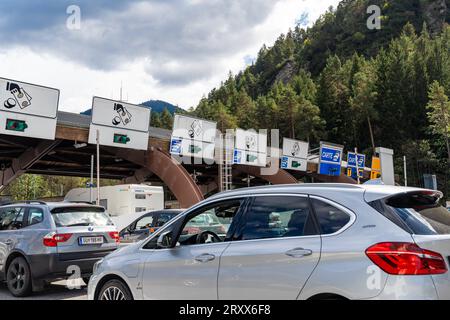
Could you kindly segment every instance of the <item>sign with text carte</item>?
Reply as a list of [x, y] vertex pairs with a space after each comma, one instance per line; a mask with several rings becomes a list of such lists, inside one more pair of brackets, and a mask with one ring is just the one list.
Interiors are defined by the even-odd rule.
[[58, 89], [51, 88], [4, 78], [0, 78], [0, 134], [37, 138], [43, 139], [54, 140], [56, 131], [58, 105], [60, 93]]
[[[359, 177], [363, 177], [363, 176], [365, 165], [366, 156], [363, 154], [359, 154], [357, 155], [353, 152], [348, 152], [347, 159], [347, 175], [355, 179], [357, 178], [356, 171], [357, 166], [359, 171]], [[358, 160], [358, 166], [356, 164], [356, 157]]]
[[176, 114], [174, 117], [174, 123], [170, 146], [170, 153], [174, 155], [192, 157], [213, 160], [214, 158], [215, 142], [217, 123], [215, 122], [188, 116]]
[[309, 143], [297, 140], [287, 138], [283, 138], [283, 147], [281, 161], [281, 169], [287, 169], [301, 171], [307, 171], [307, 159], [309, 148]]
[[234, 163], [254, 166], [265, 167], [267, 162], [267, 134], [263, 133], [259, 133], [254, 130], [250, 130], [236, 129], [235, 134], [235, 138]]
[[321, 142], [320, 146], [319, 163], [318, 173], [323, 175], [338, 176], [341, 174], [341, 166], [343, 150], [343, 146], [338, 145], [324, 142]]
[[97, 136], [97, 129], [99, 132], [99, 145], [141, 150], [147, 150], [151, 109], [141, 106], [113, 100], [98, 97], [94, 97], [92, 105], [92, 115], [89, 133], [89, 143], [96, 144]]

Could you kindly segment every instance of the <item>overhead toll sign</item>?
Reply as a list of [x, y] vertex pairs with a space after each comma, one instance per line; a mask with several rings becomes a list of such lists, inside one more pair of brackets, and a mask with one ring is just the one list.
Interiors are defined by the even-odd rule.
[[217, 123], [215, 122], [188, 116], [176, 114], [174, 117], [174, 123], [170, 146], [170, 153], [174, 155], [198, 158], [209, 160], [214, 160], [215, 142]]
[[307, 159], [309, 148], [309, 143], [307, 142], [300, 141], [287, 138], [283, 138], [283, 147], [281, 161], [281, 169], [287, 169], [301, 171], [307, 171]]
[[343, 146], [338, 145], [324, 142], [321, 142], [320, 146], [319, 163], [318, 173], [324, 175], [335, 176], [339, 176], [341, 172], [341, 164], [342, 160]]
[[[363, 177], [363, 176], [365, 165], [366, 156], [363, 154], [357, 154], [357, 155], [353, 152], [348, 152], [347, 159], [347, 175], [355, 179], [357, 178], [356, 171], [358, 167], [359, 175], [359, 177]], [[356, 158], [358, 159], [358, 163], [356, 162]]]
[[37, 138], [43, 139], [54, 140], [55, 138], [59, 97], [60, 93], [58, 89], [51, 88], [3, 78], [0, 78], [0, 134]]
[[265, 167], [267, 162], [267, 135], [262, 133], [258, 133], [253, 130], [248, 130], [236, 129], [235, 138], [235, 146], [233, 160], [233, 164], [241, 164], [254, 166]]
[[89, 133], [89, 143], [95, 144], [97, 137], [97, 129], [99, 132], [99, 144], [101, 145], [117, 147], [140, 150], [147, 150], [148, 146], [148, 139], [151, 109], [145, 107], [98, 97], [94, 97], [92, 105], [92, 118]]

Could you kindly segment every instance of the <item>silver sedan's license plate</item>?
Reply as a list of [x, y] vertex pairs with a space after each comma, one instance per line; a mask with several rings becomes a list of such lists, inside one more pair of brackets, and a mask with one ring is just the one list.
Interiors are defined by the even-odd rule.
[[82, 245], [90, 245], [99, 244], [103, 244], [104, 240], [103, 236], [98, 236], [94, 237], [80, 237], [79, 240], [79, 244]]

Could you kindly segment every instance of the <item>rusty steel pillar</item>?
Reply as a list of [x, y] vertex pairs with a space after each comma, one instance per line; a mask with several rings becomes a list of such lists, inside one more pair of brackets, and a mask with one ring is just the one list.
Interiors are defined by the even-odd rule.
[[139, 165], [150, 171], [160, 178], [167, 186], [175, 196], [179, 202], [181, 208], [188, 208], [204, 199], [202, 192], [198, 186], [186, 170], [180, 163], [173, 159], [170, 155], [159, 148], [153, 147], [149, 147], [148, 151], [140, 151], [117, 149], [113, 150], [108, 148], [109, 152], [123, 159]]

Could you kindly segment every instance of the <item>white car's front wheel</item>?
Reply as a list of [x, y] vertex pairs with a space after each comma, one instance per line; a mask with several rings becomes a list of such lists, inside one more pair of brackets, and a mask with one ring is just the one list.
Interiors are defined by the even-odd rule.
[[98, 296], [98, 300], [133, 300], [132, 296], [129, 290], [125, 284], [122, 281], [115, 279], [106, 282], [103, 286]]

